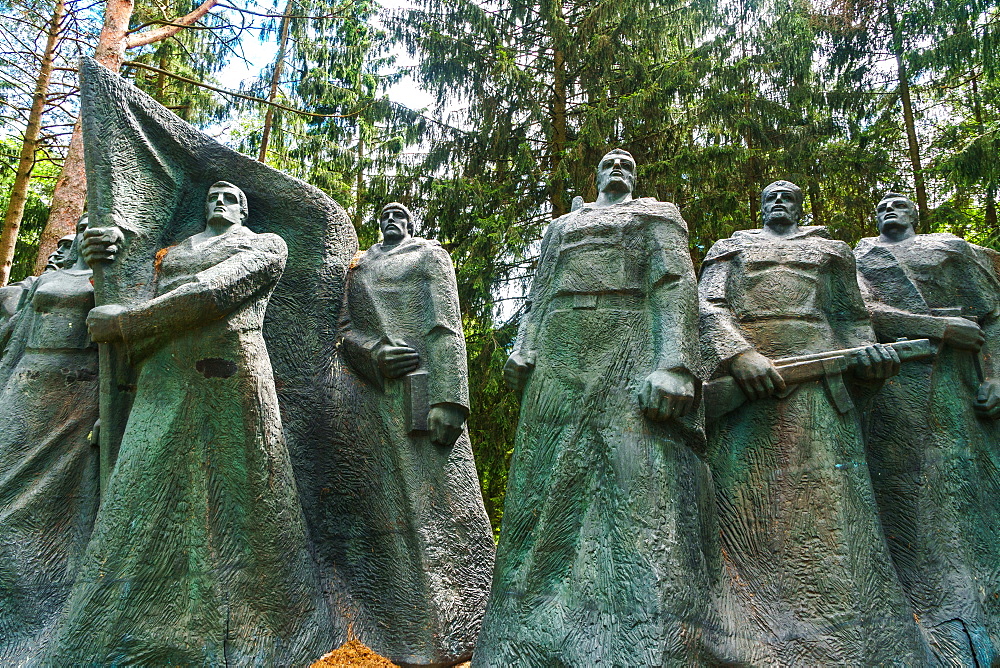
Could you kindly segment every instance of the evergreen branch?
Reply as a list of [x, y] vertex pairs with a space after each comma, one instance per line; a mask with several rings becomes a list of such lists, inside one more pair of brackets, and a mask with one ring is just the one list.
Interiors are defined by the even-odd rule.
[[226, 95], [253, 102], [269, 105], [279, 109], [300, 115], [316, 118], [350, 118], [355, 117], [372, 105], [370, 104], [350, 114], [321, 114], [291, 107], [265, 99], [245, 94], [215, 86], [173, 73], [163, 69], [135, 61], [125, 61], [123, 65], [132, 66], [162, 74], [193, 85]]
[[276, 13], [269, 13], [255, 12], [251, 10], [243, 8], [239, 8], [222, 2], [217, 2], [217, 6], [243, 13], [264, 18], [281, 19], [295, 19], [316, 20], [339, 19], [345, 19], [354, 18], [349, 14], [329, 14], [307, 15], [300, 15]]

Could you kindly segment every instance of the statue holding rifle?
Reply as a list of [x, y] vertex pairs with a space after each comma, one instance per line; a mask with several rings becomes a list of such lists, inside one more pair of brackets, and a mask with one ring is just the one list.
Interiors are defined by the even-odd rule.
[[[919, 664], [925, 660], [921, 639], [897, 577], [883, 535], [865, 457], [859, 409], [883, 380], [899, 371], [901, 353], [877, 343], [857, 283], [854, 258], [847, 244], [830, 239], [824, 227], [800, 227], [802, 190], [785, 180], [767, 185], [761, 196], [763, 229], [740, 231], [714, 245], [705, 260], [699, 288], [702, 348], [712, 381], [706, 385], [708, 456], [715, 481], [723, 555], [732, 585], [729, 598], [736, 623], [734, 643], [750, 665]], [[729, 406], [719, 406], [719, 386], [735, 385], [742, 396]], [[926, 342], [912, 342], [901, 348], [904, 359], [927, 354]]]
[[997, 252], [973, 245], [951, 234], [916, 235], [917, 210], [910, 199], [890, 192], [876, 206], [879, 236], [862, 240], [855, 250], [860, 275], [877, 337], [888, 342], [901, 337], [928, 337], [941, 350], [935, 359], [906, 366], [874, 399], [868, 444], [869, 462], [889, 546], [913, 610], [924, 627], [937, 661], [949, 665], [993, 665], [1000, 657], [1000, 483], [1000, 358], [995, 354], [1000, 342], [1000, 284]]

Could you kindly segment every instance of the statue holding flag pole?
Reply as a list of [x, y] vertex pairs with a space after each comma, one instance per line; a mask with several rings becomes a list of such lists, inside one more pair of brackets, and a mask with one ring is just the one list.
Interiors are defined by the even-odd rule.
[[[302, 499], [312, 499], [307, 451], [320, 439], [303, 423], [321, 397], [324, 350], [333, 350], [333, 326], [327, 336], [324, 324], [336, 322], [344, 271], [357, 243], [343, 210], [316, 189], [218, 145], [91, 60], [82, 64], [84, 120], [92, 228], [86, 243], [87, 258], [94, 262], [96, 303], [87, 322], [93, 339], [101, 343], [102, 499], [93, 534], [61, 622], [41, 660], [50, 663], [241, 663], [280, 665], [307, 663], [343, 641], [345, 632], [329, 608], [309, 544]], [[284, 430], [279, 405], [289, 418]]]

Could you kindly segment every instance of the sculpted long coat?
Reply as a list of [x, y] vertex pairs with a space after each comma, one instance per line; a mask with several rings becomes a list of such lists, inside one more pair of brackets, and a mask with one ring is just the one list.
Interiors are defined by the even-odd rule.
[[31, 658], [52, 627], [70, 592], [90, 536], [98, 504], [99, 490], [97, 448], [93, 445], [92, 430], [98, 415], [98, 354], [86, 331], [85, 318], [95, 303], [90, 271], [73, 269], [48, 272], [30, 283], [20, 309], [9, 323], [6, 352], [0, 364], [0, 662], [11, 665]]
[[341, 535], [323, 542], [337, 553], [324, 555], [338, 572], [351, 599], [336, 606], [346, 611], [358, 638], [387, 658], [406, 664], [449, 664], [470, 657], [487, 599], [494, 554], [493, 536], [483, 503], [467, 430], [452, 447], [435, 445], [426, 431], [409, 433], [407, 426], [407, 380], [383, 378], [373, 357], [380, 343], [399, 342], [416, 349], [421, 357], [418, 372], [427, 372], [426, 405], [448, 404], [468, 411], [467, 361], [455, 276], [449, 255], [437, 242], [411, 237], [394, 247], [373, 246], [361, 256], [348, 274], [341, 327], [341, 349], [351, 371], [342, 376], [351, 412], [338, 432], [349, 437], [330, 454], [338, 460], [325, 499], [326, 525]]
[[[976, 354], [944, 345], [935, 359], [906, 365], [876, 396], [872, 409], [868, 448], [871, 469], [889, 545], [910, 601], [940, 662], [955, 665], [991, 665], [1000, 659], [1000, 426], [995, 420], [977, 418], [973, 408], [981, 381], [976, 368]], [[862, 239], [855, 251], [879, 340], [892, 341], [900, 337], [942, 340], [947, 323], [943, 313], [934, 309], [961, 309], [962, 315], [976, 317], [986, 335], [987, 343], [979, 355], [986, 378], [997, 378], [1000, 370], [1000, 281], [997, 274], [997, 254], [948, 234], [928, 234], [897, 243], [885, 243], [876, 238]]]
[[[736, 646], [742, 648], [742, 659], [754, 665], [920, 665], [926, 658], [913, 617], [896, 575], [882, 530], [865, 456], [859, 408], [841, 414], [819, 381], [790, 387], [788, 395], [750, 402], [708, 426], [709, 458], [716, 487], [723, 554], [729, 577]], [[772, 359], [867, 345], [875, 340], [857, 283], [854, 258], [847, 244], [829, 239], [824, 228], [806, 227], [788, 239], [766, 239], [760, 230], [742, 231], [715, 244], [704, 261], [700, 286], [702, 346], [713, 377], [729, 374], [729, 364], [738, 354], [753, 349]], [[864, 406], [865, 392], [847, 376], [856, 406]]]
[[157, 269], [156, 297], [129, 309], [121, 318], [124, 343], [139, 372], [136, 395], [115, 465], [59, 632], [42, 665], [102, 664], [187, 665], [304, 665], [316, 659], [337, 643], [308, 546], [305, 526], [282, 433], [273, 376], [261, 329], [269, 297], [283, 270], [287, 251], [282, 238], [236, 226], [221, 235], [196, 243], [190, 238], [166, 250]]
[[705, 444], [698, 416], [656, 423], [644, 418], [636, 399], [641, 383], [654, 370], [698, 371], [695, 275], [688, 249], [687, 226], [673, 204], [641, 199], [604, 208], [587, 205], [552, 222], [546, 231], [517, 350], [536, 361], [523, 392], [490, 603], [473, 662], [475, 666], [639, 666], [706, 662], [705, 638], [716, 626], [710, 610], [710, 530], [703, 514], [712, 512], [708, 469], [696, 454]]

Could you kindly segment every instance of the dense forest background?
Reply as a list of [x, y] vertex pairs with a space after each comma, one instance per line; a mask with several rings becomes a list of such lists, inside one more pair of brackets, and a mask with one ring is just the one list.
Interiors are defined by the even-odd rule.
[[[595, 198], [594, 167], [606, 149], [620, 146], [634, 153], [639, 166], [638, 195], [676, 202], [691, 227], [691, 253], [697, 265], [714, 240], [758, 224], [758, 192], [769, 181], [785, 177], [803, 187], [810, 224], [823, 224], [849, 244], [874, 233], [873, 206], [890, 189], [906, 193], [919, 203], [922, 231], [950, 231], [976, 243], [1000, 248], [995, 198], [1000, 169], [1000, 6], [979, 0], [426, 0], [384, 8], [373, 0], [70, 0], [0, 0], [0, 191], [4, 216], [0, 252], [0, 284], [32, 274], [55, 240], [71, 228], [86, 199], [78, 137], [76, 62], [81, 54], [93, 54], [185, 119], [241, 151], [311, 182], [341, 203], [353, 217], [363, 248], [378, 239], [374, 211], [390, 198], [407, 203], [418, 216], [422, 235], [441, 240], [456, 263], [468, 344], [472, 405], [470, 424], [487, 510], [498, 527], [518, 407], [500, 372], [516, 332], [523, 295], [546, 222], [568, 211], [573, 197]], [[426, 108], [414, 108], [388, 93], [408, 78], [434, 99]], [[237, 84], [219, 79], [226, 65], [242, 60], [260, 72]], [[275, 56], [262, 65], [248, 58], [263, 42]]]

